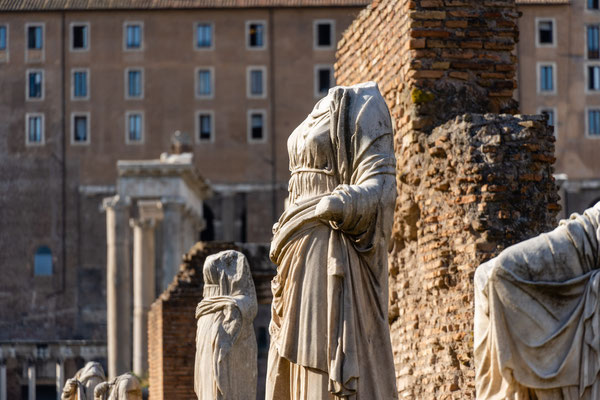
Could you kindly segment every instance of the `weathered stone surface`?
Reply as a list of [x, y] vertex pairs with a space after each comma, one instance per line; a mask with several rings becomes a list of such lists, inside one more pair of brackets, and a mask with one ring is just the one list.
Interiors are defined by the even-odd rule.
[[104, 382], [97, 385], [94, 391], [94, 400], [142, 400], [142, 394], [140, 382], [135, 376], [130, 373], [126, 373], [117, 377], [109, 382]]
[[96, 362], [88, 362], [84, 367], [79, 370], [73, 378], [68, 379], [65, 383], [61, 396], [61, 400], [94, 400], [94, 391], [97, 385], [103, 383], [106, 379], [104, 371], [101, 365]]
[[207, 257], [203, 267], [204, 285], [203, 299], [198, 304], [195, 315], [197, 322], [195, 370], [195, 392], [198, 400], [225, 400], [229, 399], [256, 400], [257, 362], [257, 344], [252, 323], [257, 313], [257, 301], [255, 289], [247, 259], [242, 253], [230, 249]]
[[475, 352], [477, 397], [482, 399], [533, 398], [542, 400], [561, 399], [573, 400], [598, 398], [600, 390], [598, 351], [600, 316], [597, 305], [600, 294], [600, 273], [598, 256], [600, 219], [600, 202], [580, 215], [574, 213], [569, 220], [563, 220], [555, 230], [507, 248], [500, 255], [478, 267], [475, 276]]
[[393, 151], [393, 130], [388, 108], [377, 87], [373, 82], [353, 86], [332, 88], [288, 138], [291, 175], [289, 186], [289, 205], [274, 228], [274, 237], [271, 244], [271, 260], [278, 265], [278, 273], [272, 282], [273, 298], [267, 388], [266, 399], [319, 399], [346, 398], [391, 399], [397, 396], [387, 314], [388, 295], [387, 252], [392, 225], [392, 216], [395, 197], [395, 161]]

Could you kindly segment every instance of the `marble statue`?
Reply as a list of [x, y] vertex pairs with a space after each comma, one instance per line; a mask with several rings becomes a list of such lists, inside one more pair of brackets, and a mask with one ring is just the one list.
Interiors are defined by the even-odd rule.
[[395, 162], [393, 147], [393, 126], [388, 108], [375, 83], [369, 82], [353, 86], [332, 88], [290, 136], [287, 143], [290, 162], [289, 205], [275, 225], [270, 257], [278, 267], [272, 286], [273, 297], [266, 398], [280, 400], [358, 399], [362, 400], [397, 399], [394, 366], [388, 323], [388, 270], [387, 257], [396, 195]]
[[255, 400], [257, 379], [257, 344], [254, 332], [253, 321], [257, 312], [257, 302], [255, 289], [247, 259], [242, 253], [231, 250], [208, 256], [203, 267], [204, 285], [203, 299], [196, 308], [197, 327], [194, 387], [198, 400]]
[[84, 367], [79, 370], [73, 378], [68, 379], [65, 383], [61, 396], [61, 400], [94, 400], [94, 390], [97, 385], [105, 381], [106, 379], [104, 371], [101, 365], [97, 362], [88, 362]]
[[551, 400], [558, 399], [600, 399], [600, 300], [600, 202], [580, 215], [574, 214], [567, 220], [563, 220], [556, 229], [505, 249], [500, 255], [478, 267], [475, 276], [475, 352], [477, 399]]
[[139, 380], [131, 373], [126, 373], [117, 377], [112, 382], [104, 382], [96, 386], [94, 393], [94, 400], [142, 400], [142, 392]]

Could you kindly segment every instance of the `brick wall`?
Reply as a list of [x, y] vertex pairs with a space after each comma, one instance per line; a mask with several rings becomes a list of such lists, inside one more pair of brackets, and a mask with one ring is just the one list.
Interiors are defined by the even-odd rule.
[[516, 61], [513, 52], [518, 35], [514, 1], [412, 0], [375, 0], [351, 25], [338, 45], [337, 82], [344, 85], [370, 80], [377, 81], [395, 120], [395, 148], [397, 159], [397, 199], [390, 266], [390, 324], [400, 399], [474, 399], [473, 332], [473, 275], [476, 267], [510, 245], [554, 227], [558, 198], [553, 178], [554, 138], [543, 117], [514, 115], [518, 104], [512, 99]]
[[[149, 395], [151, 400], [187, 400], [196, 398], [194, 391], [194, 371], [196, 323], [195, 314], [196, 305], [202, 299], [203, 285], [202, 267], [207, 256], [226, 250], [232, 249], [243, 252], [248, 259], [254, 280], [259, 304], [259, 315], [261, 306], [269, 304], [271, 300], [270, 283], [275, 274], [275, 268], [268, 260], [268, 245], [223, 243], [217, 242], [199, 242], [185, 255], [178, 273], [166, 291], [152, 304], [148, 318], [149, 374]], [[260, 336], [261, 327], [266, 333], [266, 327], [256, 325], [269, 323], [265, 319], [256, 317], [255, 326]], [[263, 352], [259, 351], [259, 359]]]

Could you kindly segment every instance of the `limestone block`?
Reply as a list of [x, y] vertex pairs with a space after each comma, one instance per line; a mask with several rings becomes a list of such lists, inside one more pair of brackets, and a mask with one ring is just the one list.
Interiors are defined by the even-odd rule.
[[255, 289], [247, 259], [242, 253], [230, 249], [207, 257], [203, 268], [204, 282], [203, 300], [196, 307], [197, 328], [195, 370], [195, 392], [199, 400], [256, 400], [257, 366], [257, 344], [253, 327], [253, 321], [257, 312], [257, 302]]

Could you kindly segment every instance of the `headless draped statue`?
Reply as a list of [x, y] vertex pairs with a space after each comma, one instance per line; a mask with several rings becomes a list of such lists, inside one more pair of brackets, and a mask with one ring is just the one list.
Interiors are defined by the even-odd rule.
[[476, 387], [478, 399], [545, 400], [595, 400], [600, 399], [600, 294], [600, 202], [580, 215], [574, 214], [567, 220], [563, 220], [556, 229], [508, 248], [497, 257], [479, 266], [475, 275], [475, 341]]
[[126, 373], [119, 376], [110, 382], [104, 382], [97, 385], [94, 391], [94, 400], [142, 400], [142, 392], [140, 382], [135, 376], [130, 373]]
[[102, 367], [98, 362], [88, 362], [84, 367], [79, 370], [73, 378], [68, 379], [65, 383], [61, 396], [61, 400], [94, 400], [94, 390], [97, 385], [107, 380]]
[[275, 226], [270, 258], [279, 267], [272, 283], [273, 299], [270, 329], [271, 337], [267, 377], [267, 400], [307, 400], [340, 399], [368, 400], [397, 399], [395, 376], [388, 321], [388, 270], [387, 257], [396, 195], [395, 162], [393, 147], [393, 127], [388, 108], [375, 83], [371, 82], [353, 86], [332, 88], [290, 136], [287, 143], [290, 162], [289, 205]]
[[257, 366], [257, 345], [253, 325], [253, 321], [257, 312], [257, 302], [254, 284], [246, 257], [240, 252], [229, 250], [207, 257], [203, 267], [204, 287], [203, 299], [196, 308], [197, 328], [195, 370], [195, 390], [198, 400], [256, 400]]

